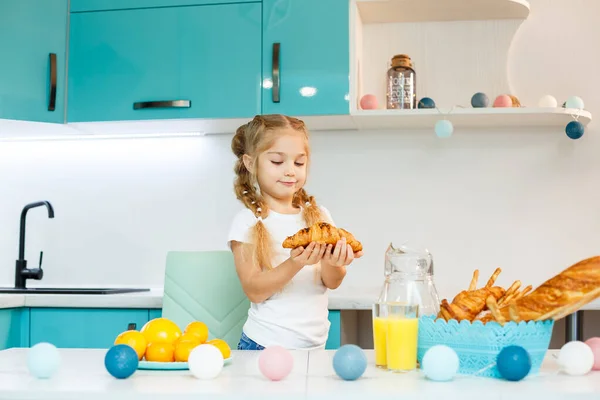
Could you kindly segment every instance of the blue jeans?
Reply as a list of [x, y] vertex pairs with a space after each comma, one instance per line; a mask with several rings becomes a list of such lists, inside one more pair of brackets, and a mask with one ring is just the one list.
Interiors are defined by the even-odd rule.
[[242, 331], [242, 334], [239, 342], [237, 348], [237, 350], [264, 350], [265, 347], [262, 346], [258, 344], [251, 339], [246, 336]]

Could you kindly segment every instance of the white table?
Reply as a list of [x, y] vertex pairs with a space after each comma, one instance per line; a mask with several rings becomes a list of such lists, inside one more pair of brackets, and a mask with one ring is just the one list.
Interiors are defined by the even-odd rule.
[[285, 380], [278, 382], [269, 381], [261, 375], [257, 367], [258, 352], [234, 351], [232, 364], [225, 366], [220, 376], [214, 380], [204, 381], [195, 378], [187, 371], [151, 371], [139, 370], [127, 380], [116, 380], [105, 371], [103, 362], [106, 349], [60, 349], [63, 363], [56, 375], [47, 380], [38, 380], [29, 375], [26, 365], [27, 349], [9, 349], [0, 352], [0, 399], [112, 399], [142, 400], [169, 399], [282, 399], [286, 400], [305, 399], [355, 399], [366, 400], [375, 398], [488, 400], [511, 399], [517, 400], [592, 399], [600, 399], [600, 372], [594, 372], [582, 377], [571, 377], [557, 373], [555, 360], [550, 352], [545, 362], [541, 374], [518, 382], [509, 382], [495, 379], [460, 376], [453, 381], [442, 383], [429, 381], [423, 378], [420, 371], [403, 374], [396, 374], [375, 368], [373, 350], [365, 350], [369, 360], [369, 365], [363, 377], [354, 382], [344, 381], [335, 376], [332, 366], [333, 351], [294, 351], [294, 370]]

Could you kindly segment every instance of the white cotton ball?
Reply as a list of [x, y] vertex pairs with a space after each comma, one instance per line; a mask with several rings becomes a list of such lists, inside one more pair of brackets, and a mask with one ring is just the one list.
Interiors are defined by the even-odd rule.
[[188, 360], [188, 366], [192, 375], [199, 379], [212, 379], [218, 376], [223, 369], [224, 359], [220, 350], [216, 347], [210, 344], [203, 344], [194, 348], [190, 354]]
[[586, 343], [579, 341], [572, 341], [565, 344], [560, 350], [558, 358], [558, 363], [561, 371], [569, 375], [584, 375], [591, 371], [594, 364], [594, 355], [592, 349]]
[[558, 104], [557, 100], [554, 96], [550, 95], [545, 95], [539, 100], [538, 105], [540, 107], [548, 107], [553, 108], [557, 107]]

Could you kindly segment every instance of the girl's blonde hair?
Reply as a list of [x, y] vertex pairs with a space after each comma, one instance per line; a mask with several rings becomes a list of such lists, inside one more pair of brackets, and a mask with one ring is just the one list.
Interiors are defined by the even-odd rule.
[[[271, 115], [257, 115], [248, 123], [238, 128], [232, 140], [231, 147], [233, 152], [238, 158], [234, 168], [236, 175], [234, 186], [236, 196], [258, 219], [251, 232], [251, 240], [253, 251], [253, 262], [261, 268], [272, 269], [272, 238], [261, 220], [269, 215], [269, 209], [263, 199], [258, 185], [257, 174], [258, 157], [273, 145], [276, 139], [280, 136], [281, 128], [291, 128], [304, 135], [307, 158], [307, 169], [310, 158], [310, 151], [308, 143], [308, 134], [304, 122], [296, 118], [275, 114]], [[308, 227], [322, 220], [323, 216], [313, 196], [308, 195], [302, 187], [294, 195], [292, 204], [302, 209], [303, 218]], [[251, 171], [247, 169], [242, 158], [245, 154], [253, 159]]]

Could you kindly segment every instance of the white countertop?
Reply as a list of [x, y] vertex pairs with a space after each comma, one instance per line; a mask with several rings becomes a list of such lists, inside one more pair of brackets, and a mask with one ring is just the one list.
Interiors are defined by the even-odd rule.
[[362, 377], [355, 381], [343, 381], [335, 374], [331, 364], [335, 351], [322, 350], [310, 351], [293, 351], [294, 367], [291, 374], [282, 381], [272, 382], [263, 377], [256, 366], [260, 352], [246, 351], [234, 351], [232, 363], [224, 367], [220, 375], [213, 380], [204, 381], [196, 379], [187, 371], [151, 371], [139, 370], [128, 379], [118, 380], [109, 375], [105, 369], [103, 361], [106, 349], [60, 349], [62, 364], [56, 375], [47, 380], [38, 380], [31, 376], [26, 367], [27, 349], [8, 349], [0, 352], [0, 399], [122, 399], [133, 400], [218, 398], [223, 399], [277, 398], [294, 399], [327, 399], [338, 398], [363, 400], [372, 396], [379, 398], [421, 399], [528, 400], [539, 398], [546, 400], [563, 399], [598, 399], [600, 395], [600, 372], [593, 371], [582, 377], [573, 377], [559, 373], [554, 357], [555, 351], [549, 351], [539, 375], [530, 376], [519, 382], [510, 382], [498, 379], [468, 376], [459, 376], [450, 382], [433, 382], [424, 378], [419, 370], [403, 374], [396, 374], [375, 368], [373, 350], [366, 350], [369, 365]]
[[[93, 295], [87, 294], [80, 295], [62, 294], [0, 294], [0, 308], [31, 307], [69, 307], [92, 308], [162, 308], [163, 287], [153, 288], [148, 292], [139, 292], [116, 294]], [[363, 288], [349, 287], [330, 291], [329, 296], [329, 309], [336, 310], [371, 310], [372, 304], [379, 297], [380, 287]], [[582, 310], [600, 310], [600, 299], [583, 307]]]

